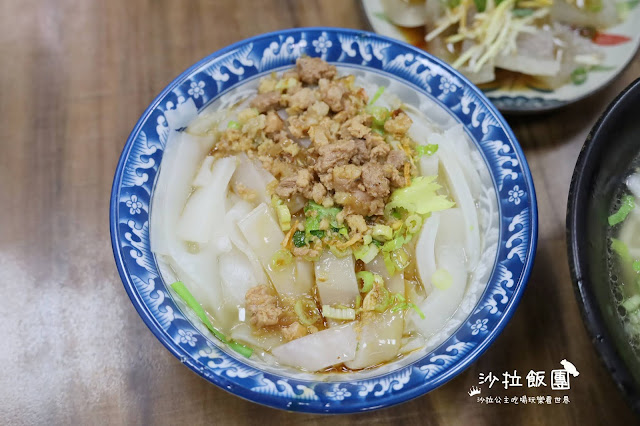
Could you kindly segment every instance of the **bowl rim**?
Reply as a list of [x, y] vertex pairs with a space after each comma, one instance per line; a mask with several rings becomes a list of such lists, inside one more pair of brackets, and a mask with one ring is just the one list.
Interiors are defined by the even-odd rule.
[[[588, 201], [589, 191], [589, 179], [586, 175], [594, 162], [597, 162], [598, 151], [604, 140], [599, 134], [608, 121], [620, 108], [624, 108], [625, 98], [636, 92], [640, 93], [640, 77], [630, 84], [607, 106], [591, 129], [580, 151], [572, 177], [567, 201], [566, 230], [567, 252], [574, 293], [578, 303], [584, 326], [588, 333], [600, 360], [627, 402], [636, 413], [640, 413], [640, 390], [632, 388], [633, 379], [629, 370], [609, 336], [609, 330], [605, 322], [593, 288], [593, 283], [588, 277], [584, 264], [588, 263], [585, 236], [581, 229], [585, 218], [579, 214]], [[597, 174], [598, 169], [593, 167], [591, 178]]]
[[[531, 274], [536, 254], [538, 234], [538, 211], [536, 194], [531, 172], [521, 147], [511, 128], [498, 110], [489, 100], [484, 93], [471, 83], [468, 79], [444, 62], [429, 53], [401, 41], [367, 31], [334, 27], [299, 27], [265, 33], [241, 40], [212, 53], [189, 67], [170, 82], [153, 100], [141, 115], [128, 137], [116, 167], [110, 199], [110, 229], [112, 248], [118, 271], [126, 291], [134, 306], [143, 321], [161, 343], [177, 358], [199, 376], [241, 398], [263, 405], [288, 410], [292, 407], [282, 403], [282, 398], [264, 395], [238, 385], [222, 375], [206, 375], [184, 355], [185, 351], [167, 336], [155, 319], [146, 311], [144, 303], [133, 290], [132, 278], [126, 271], [117, 233], [118, 221], [118, 196], [122, 183], [123, 170], [133, 145], [135, 137], [151, 114], [165, 97], [175, 89], [181, 81], [187, 78], [204, 65], [245, 45], [276, 36], [283, 36], [302, 33], [306, 31], [327, 32], [372, 38], [394, 45], [418, 55], [427, 57], [429, 61], [441, 67], [461, 81], [462, 86], [471, 91], [488, 111], [497, 119], [497, 125], [511, 142], [518, 165], [521, 169], [530, 204], [528, 232], [530, 239], [528, 244], [520, 278], [511, 298], [505, 307], [495, 326], [474, 349], [465, 354], [458, 363], [433, 379], [429, 385], [425, 383], [400, 393], [387, 394], [374, 403], [333, 404], [330, 409], [320, 409], [313, 407], [293, 407], [297, 411], [325, 414], [349, 413], [372, 410], [387, 407], [408, 401], [431, 391], [449, 381], [468, 368], [493, 342], [504, 329], [518, 306]], [[420, 361], [423, 357], [404, 367], [408, 367]], [[404, 77], [395, 76], [400, 79], [411, 85]], [[494, 273], [497, 264], [493, 263]]]

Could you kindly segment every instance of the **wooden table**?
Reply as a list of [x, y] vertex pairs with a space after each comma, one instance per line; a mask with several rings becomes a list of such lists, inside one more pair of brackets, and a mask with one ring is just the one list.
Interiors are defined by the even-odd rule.
[[[550, 114], [509, 119], [530, 163], [538, 195], [540, 223], [539, 247], [534, 271], [519, 308], [503, 334], [472, 367], [433, 393], [390, 409], [339, 418], [286, 413], [247, 402], [215, 387], [185, 368], [156, 340], [137, 315], [122, 286], [113, 261], [108, 230], [108, 203], [114, 169], [125, 139], [145, 107], [164, 86], [189, 65], [219, 48], [252, 35], [283, 28], [317, 25], [368, 28], [357, 0], [299, 1], [203, 0], [199, 1], [69, 0], [5, 0], [0, 6], [0, 219], [0, 281], [2, 285], [0, 335], [0, 424], [326, 424], [346, 423], [363, 424], [550, 424], [634, 424], [635, 419], [597, 357], [582, 324], [570, 281], [565, 244], [565, 207], [571, 174], [579, 151], [593, 122], [618, 92], [640, 74], [640, 55], [612, 86], [583, 102]], [[573, 361], [582, 374], [572, 382], [569, 405], [487, 405], [467, 396], [467, 390], [478, 382], [478, 373], [555, 369], [563, 357]], [[550, 391], [509, 391], [505, 395], [547, 395]]]

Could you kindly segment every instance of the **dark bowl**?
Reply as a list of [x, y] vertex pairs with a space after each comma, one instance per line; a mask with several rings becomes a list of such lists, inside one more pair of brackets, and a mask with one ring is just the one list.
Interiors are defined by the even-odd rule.
[[640, 359], [634, 354], [616, 312], [616, 305], [611, 292], [607, 263], [607, 216], [617, 190], [640, 150], [640, 78], [629, 86], [611, 103], [590, 132], [579, 156], [574, 172], [569, 193], [567, 213], [567, 236], [570, 268], [575, 291], [586, 327], [599, 354], [614, 380], [636, 413], [640, 413]]

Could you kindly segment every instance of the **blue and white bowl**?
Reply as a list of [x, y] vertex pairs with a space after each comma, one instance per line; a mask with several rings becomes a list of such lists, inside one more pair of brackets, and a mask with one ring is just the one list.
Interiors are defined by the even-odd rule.
[[[128, 138], [115, 173], [110, 206], [111, 239], [117, 266], [126, 290], [143, 320], [160, 341], [190, 369], [216, 385], [246, 399], [281, 409], [321, 413], [348, 413], [390, 406], [424, 394], [447, 382], [474, 362], [498, 335], [511, 317], [525, 288], [533, 262], [537, 237], [537, 208], [532, 178], [520, 146], [502, 116], [480, 91], [454, 69], [423, 51], [401, 42], [367, 32], [332, 28], [302, 28], [261, 35], [232, 45], [200, 61], [172, 81], [145, 111]], [[460, 308], [441, 332], [429, 339], [426, 347], [381, 368], [345, 375], [318, 377], [245, 359], [221, 347], [169, 289], [171, 280], [161, 262], [149, 249], [149, 214], [155, 183], [169, 131], [182, 129], [196, 112], [220, 101], [221, 95], [234, 93], [255, 85], [258, 77], [292, 66], [300, 55], [318, 56], [346, 71], [392, 86], [443, 126], [461, 123], [477, 150], [474, 157], [482, 171], [485, 192], [478, 203], [484, 246], [484, 253]]]

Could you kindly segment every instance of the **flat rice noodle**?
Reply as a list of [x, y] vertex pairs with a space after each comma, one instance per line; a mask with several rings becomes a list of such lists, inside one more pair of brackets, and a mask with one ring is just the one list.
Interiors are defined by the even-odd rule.
[[[400, 311], [392, 312], [388, 310], [382, 313], [372, 312], [363, 313], [358, 328], [358, 344], [355, 357], [352, 361], [344, 363], [348, 368], [359, 369], [385, 362], [390, 360], [397, 356], [401, 345], [404, 326], [404, 313]], [[366, 266], [368, 271], [381, 275], [385, 281], [386, 288], [392, 293], [398, 293], [404, 296], [405, 292], [404, 276], [402, 272], [390, 277], [385, 265], [383, 256], [380, 254]]]
[[210, 148], [213, 142], [211, 138], [199, 138], [180, 132], [171, 131], [167, 139], [157, 181], [154, 189], [150, 220], [150, 238], [151, 248], [154, 253], [168, 255], [170, 251], [169, 246], [176, 241], [175, 232], [176, 225], [190, 192], [194, 172]]
[[231, 180], [231, 186], [237, 194], [241, 194], [243, 190], [251, 190], [257, 195], [254, 201], [255, 205], [262, 203], [271, 204], [271, 198], [267, 190], [267, 185], [276, 179], [256, 161], [252, 161], [246, 154], [242, 153], [237, 155], [238, 161], [238, 166]]
[[323, 305], [330, 305], [339, 304], [347, 306], [354, 306], [356, 299], [359, 294], [358, 285], [355, 270], [355, 262], [352, 255], [345, 256], [341, 258], [336, 257], [330, 250], [324, 250], [317, 261], [314, 262], [316, 283], [320, 300]]
[[355, 327], [356, 321], [347, 324], [323, 330], [289, 342], [275, 348], [271, 352], [281, 364], [303, 369], [312, 372], [321, 370], [331, 366], [350, 361], [355, 358], [357, 340]]
[[298, 271], [297, 262], [294, 261], [277, 270], [270, 265], [274, 255], [281, 247], [281, 243], [284, 238], [284, 234], [266, 204], [262, 203], [238, 222], [238, 226], [245, 237], [249, 245], [262, 265], [279, 295], [289, 297], [297, 298], [310, 293], [311, 289], [312, 278], [305, 276], [306, 272], [302, 270]]
[[[444, 136], [440, 136], [438, 153], [447, 177], [450, 189], [457, 206], [462, 210], [465, 225], [464, 230], [466, 234], [466, 241], [464, 247], [469, 262], [468, 264], [469, 270], [473, 270], [477, 264], [480, 256], [480, 240], [478, 218], [475, 202], [471, 194], [470, 188], [465, 178], [465, 175], [451, 147]], [[438, 136], [434, 136], [432, 140], [438, 140]]]
[[268, 284], [268, 279], [260, 262], [248, 243], [238, 226], [238, 221], [248, 215], [254, 209], [246, 200], [238, 199], [226, 213], [224, 222], [224, 226], [234, 247], [241, 251], [246, 257], [252, 266], [253, 274], [259, 284]]
[[213, 173], [212, 169], [215, 161], [215, 157], [211, 156], [207, 156], [203, 161], [201, 166], [192, 183], [193, 187], [197, 188], [206, 186], [213, 178]]
[[[439, 331], [454, 314], [462, 301], [466, 287], [468, 275], [465, 263], [465, 252], [464, 248], [465, 236], [464, 229], [459, 225], [463, 220], [463, 212], [458, 207], [440, 212], [440, 221], [435, 249], [436, 259], [436, 265], [438, 269], [443, 269], [449, 272], [452, 278], [452, 283], [448, 288], [443, 290], [434, 286], [433, 290], [419, 306], [426, 318], [422, 320], [416, 312], [409, 312], [411, 327], [416, 329], [427, 339]], [[430, 278], [420, 276], [423, 281]]]
[[245, 295], [249, 289], [263, 283], [258, 281], [253, 272], [253, 267], [246, 255], [236, 248], [227, 253], [223, 253], [218, 257], [218, 261], [222, 287], [222, 294], [226, 304], [237, 307], [241, 307], [245, 306]]
[[455, 153], [455, 157], [464, 173], [465, 178], [471, 192], [472, 198], [477, 199], [482, 193], [482, 181], [474, 164], [471, 157], [472, 152], [475, 148], [468, 139], [467, 135], [462, 124], [458, 124], [444, 131], [444, 136], [450, 143]]
[[274, 348], [282, 344], [282, 338], [276, 334], [260, 334], [254, 333], [251, 325], [246, 322], [238, 322], [231, 330], [229, 336], [234, 340], [241, 343], [246, 344], [253, 348], [258, 348], [266, 351], [270, 351]]
[[436, 239], [440, 222], [440, 212], [434, 212], [425, 222], [418, 237], [415, 249], [416, 266], [423, 285], [427, 293], [430, 293], [433, 286], [431, 280], [432, 275], [436, 270], [435, 247]]
[[197, 188], [189, 198], [185, 206], [176, 228], [177, 235], [184, 240], [199, 243], [207, 243], [218, 235], [225, 235], [225, 230], [218, 225], [224, 222], [227, 187], [236, 167], [236, 159], [233, 157], [219, 158], [213, 165], [212, 172], [209, 182], [204, 186]]

